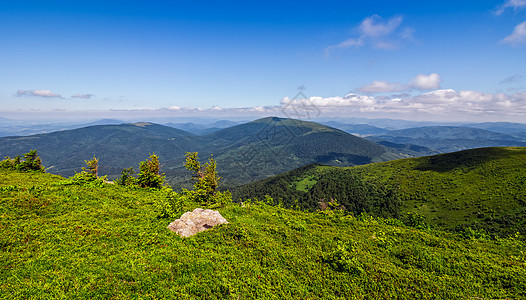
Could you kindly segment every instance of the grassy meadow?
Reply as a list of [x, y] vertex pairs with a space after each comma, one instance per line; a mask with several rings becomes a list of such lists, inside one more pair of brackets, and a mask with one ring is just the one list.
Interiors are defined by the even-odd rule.
[[[517, 299], [526, 298], [526, 246], [522, 235], [513, 235], [503, 238], [488, 238], [469, 231], [460, 234], [428, 229], [419, 229], [404, 225], [399, 220], [347, 215], [338, 211], [306, 212], [268, 205], [264, 202], [231, 203], [218, 210], [230, 222], [189, 238], [182, 238], [165, 228], [174, 219], [160, 218], [157, 203], [166, 196], [162, 190], [137, 188], [108, 184], [74, 184], [62, 177], [43, 173], [0, 170], [0, 298], [47, 299], [51, 298], [136, 299], [150, 298], [195, 299], [393, 299]], [[196, 204], [186, 202], [184, 212], [196, 208]]]

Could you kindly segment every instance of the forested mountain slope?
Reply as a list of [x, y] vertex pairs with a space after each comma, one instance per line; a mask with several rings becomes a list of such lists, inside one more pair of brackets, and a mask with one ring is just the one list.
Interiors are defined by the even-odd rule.
[[162, 171], [166, 173], [169, 182], [175, 185], [185, 184], [186, 172], [183, 166], [185, 152], [199, 152], [201, 157], [207, 157], [212, 154], [217, 161], [226, 186], [233, 186], [274, 175], [311, 163], [321, 163], [342, 166], [349, 166], [405, 157], [400, 152], [329, 127], [315, 123], [296, 120], [270, 117], [220, 130], [206, 136], [199, 136], [170, 127], [149, 123], [92, 126], [78, 129], [30, 136], [0, 138], [0, 156], [15, 156], [36, 148], [50, 172], [70, 177], [84, 166], [84, 161], [95, 156], [99, 158], [100, 174], [116, 178], [124, 168], [134, 167], [137, 171], [138, 164], [152, 153], [158, 154], [162, 163]]
[[235, 189], [233, 194], [235, 199], [246, 199], [252, 197], [264, 198], [267, 194], [280, 201], [286, 206], [314, 210], [319, 208], [321, 202], [335, 199], [356, 215], [365, 212], [381, 216], [406, 217], [408, 213], [417, 214], [424, 217], [430, 225], [448, 229], [455, 229], [467, 227], [482, 228], [490, 232], [501, 234], [508, 234], [518, 231], [526, 234], [526, 147], [509, 147], [507, 148], [483, 148], [425, 157], [404, 159], [347, 168], [342, 168], [318, 165], [307, 166]]

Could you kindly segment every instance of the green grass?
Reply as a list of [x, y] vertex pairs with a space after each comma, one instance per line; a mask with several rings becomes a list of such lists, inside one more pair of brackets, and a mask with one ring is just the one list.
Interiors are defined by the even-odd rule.
[[[282, 201], [284, 205], [290, 207], [298, 201], [300, 207], [312, 210], [318, 209], [318, 203], [321, 198], [329, 199], [336, 198], [339, 202], [349, 206], [347, 210], [358, 216], [363, 208], [368, 208], [367, 213], [376, 213], [370, 208], [381, 203], [377, 199], [372, 202], [376, 205], [367, 205], [367, 196], [360, 200], [363, 205], [352, 207], [352, 201], [356, 199], [368, 185], [373, 185], [387, 192], [392, 191], [395, 195], [389, 207], [397, 206], [389, 212], [391, 216], [404, 216], [409, 213], [424, 216], [427, 223], [434, 227], [451, 230], [463, 230], [469, 227], [486, 230], [492, 235], [496, 234], [504, 236], [519, 232], [526, 235], [526, 147], [508, 147], [506, 148], [482, 148], [418, 158], [412, 158], [345, 168], [315, 165], [306, 166], [271, 178], [249, 184], [234, 190], [235, 199], [254, 197], [262, 198], [266, 194]], [[388, 198], [379, 193], [380, 198], [384, 200]], [[358, 179], [366, 184], [357, 185]]]
[[[395, 220], [386, 220], [363, 216], [357, 218], [336, 213], [312, 213], [290, 210], [260, 203], [230, 204], [219, 211], [231, 222], [184, 239], [166, 229], [171, 219], [157, 219], [154, 202], [164, 195], [156, 190], [132, 189], [116, 185], [92, 186], [68, 185], [62, 178], [48, 174], [0, 171], [0, 299], [21, 298], [43, 299], [56, 298], [104, 298], [125, 299], [134, 298], [225, 299], [283, 298], [306, 299], [421, 299], [526, 298], [525, 241], [521, 237], [487, 240], [430, 230], [424, 231], [402, 226]], [[186, 210], [194, 209], [195, 205], [187, 203]]]
[[395, 187], [403, 203], [403, 212], [414, 212], [425, 216], [431, 225], [449, 229], [465, 226], [481, 227], [489, 231], [511, 233], [518, 231], [525, 233], [526, 211], [526, 148], [514, 147], [506, 148], [483, 148], [414, 159], [407, 159], [352, 168], [370, 182], [381, 185]]

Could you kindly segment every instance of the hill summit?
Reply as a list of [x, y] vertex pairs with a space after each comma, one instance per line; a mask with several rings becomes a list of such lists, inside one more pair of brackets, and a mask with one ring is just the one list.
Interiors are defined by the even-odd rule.
[[403, 157], [383, 146], [336, 129], [317, 123], [285, 118], [269, 117], [219, 130], [207, 135], [199, 136], [167, 126], [146, 122], [128, 124], [91, 126], [78, 129], [20, 137], [8, 137], [0, 138], [0, 155], [14, 156], [36, 148], [49, 172], [70, 177], [84, 165], [84, 161], [95, 156], [99, 158], [100, 172], [112, 178], [118, 177], [123, 168], [135, 167], [152, 152], [159, 156], [168, 180], [173, 184], [185, 184], [182, 180], [186, 172], [183, 166], [185, 152], [198, 152], [203, 158], [213, 154], [219, 165], [224, 182], [228, 186], [233, 186], [274, 175], [311, 163], [320, 163], [339, 166], [349, 166], [389, 160]]

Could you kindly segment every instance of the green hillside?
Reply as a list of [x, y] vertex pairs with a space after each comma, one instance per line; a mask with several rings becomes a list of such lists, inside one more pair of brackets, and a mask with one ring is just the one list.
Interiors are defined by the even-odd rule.
[[316, 165], [308, 166], [261, 181], [246, 185], [234, 190], [234, 198], [239, 199], [254, 197], [263, 198], [267, 193], [287, 206], [314, 210], [318, 208], [320, 199], [336, 199], [355, 215], [364, 211], [381, 216], [403, 217], [410, 213], [415, 213], [424, 217], [430, 225], [447, 229], [461, 229], [466, 227], [481, 228], [496, 234], [508, 234], [518, 231], [526, 234], [526, 148], [512, 147], [508, 148], [484, 148], [418, 158], [412, 158], [347, 168], [340, 168]]
[[203, 151], [204, 154], [213, 153], [222, 170], [221, 175], [225, 180], [225, 184], [229, 186], [235, 186], [279, 174], [310, 163], [320, 163], [339, 166], [349, 166], [400, 158], [404, 156], [383, 146], [330, 127], [316, 123], [297, 120], [269, 117], [244, 124], [224, 129], [204, 137], [208, 142], [209, 147]]
[[187, 173], [183, 167], [184, 153], [198, 151], [203, 158], [212, 154], [222, 168], [220, 172], [226, 186], [235, 186], [279, 174], [310, 163], [321, 163], [340, 166], [348, 166], [408, 157], [397, 150], [392, 151], [388, 148], [333, 128], [311, 122], [270, 117], [223, 129], [204, 136], [198, 136], [175, 128], [149, 123], [91, 126], [79, 129], [29, 136], [0, 138], [0, 157], [14, 156], [34, 149], [38, 150], [49, 172], [64, 176], [71, 176], [84, 165], [84, 161], [95, 156], [99, 158], [100, 174], [115, 180], [124, 168], [135, 167], [151, 153], [157, 154], [162, 162], [162, 170], [172, 186], [187, 186]]
[[[302, 212], [259, 203], [230, 204], [219, 211], [231, 222], [184, 239], [165, 228], [173, 219], [158, 218], [155, 203], [164, 196], [163, 191], [132, 188], [115, 185], [74, 185], [58, 176], [41, 173], [22, 173], [0, 170], [0, 299], [47, 299], [51, 298], [100, 299], [160, 298], [183, 299], [274, 299], [279, 298], [302, 299], [513, 299], [526, 298], [525, 241], [519, 237], [488, 240], [469, 234], [460, 235], [434, 230], [421, 230], [401, 225], [395, 220], [373, 218], [365, 216], [357, 218], [337, 212], [326, 211], [316, 213]], [[186, 210], [194, 209], [195, 204], [186, 203]]]
[[91, 159], [95, 154], [100, 160], [100, 174], [119, 175], [123, 168], [135, 167], [151, 153], [155, 152], [164, 158], [168, 158], [172, 156], [184, 156], [185, 151], [192, 151], [199, 143], [197, 137], [184, 131], [169, 127], [150, 123], [136, 123], [134, 124], [108, 125], [91, 126], [72, 130], [60, 131], [51, 133], [20, 137], [9, 137], [1, 138], [0, 152], [1, 156], [15, 156], [33, 149], [37, 149], [49, 172], [65, 176], [71, 176], [76, 172], [80, 172], [80, 168], [84, 165], [84, 160]]

